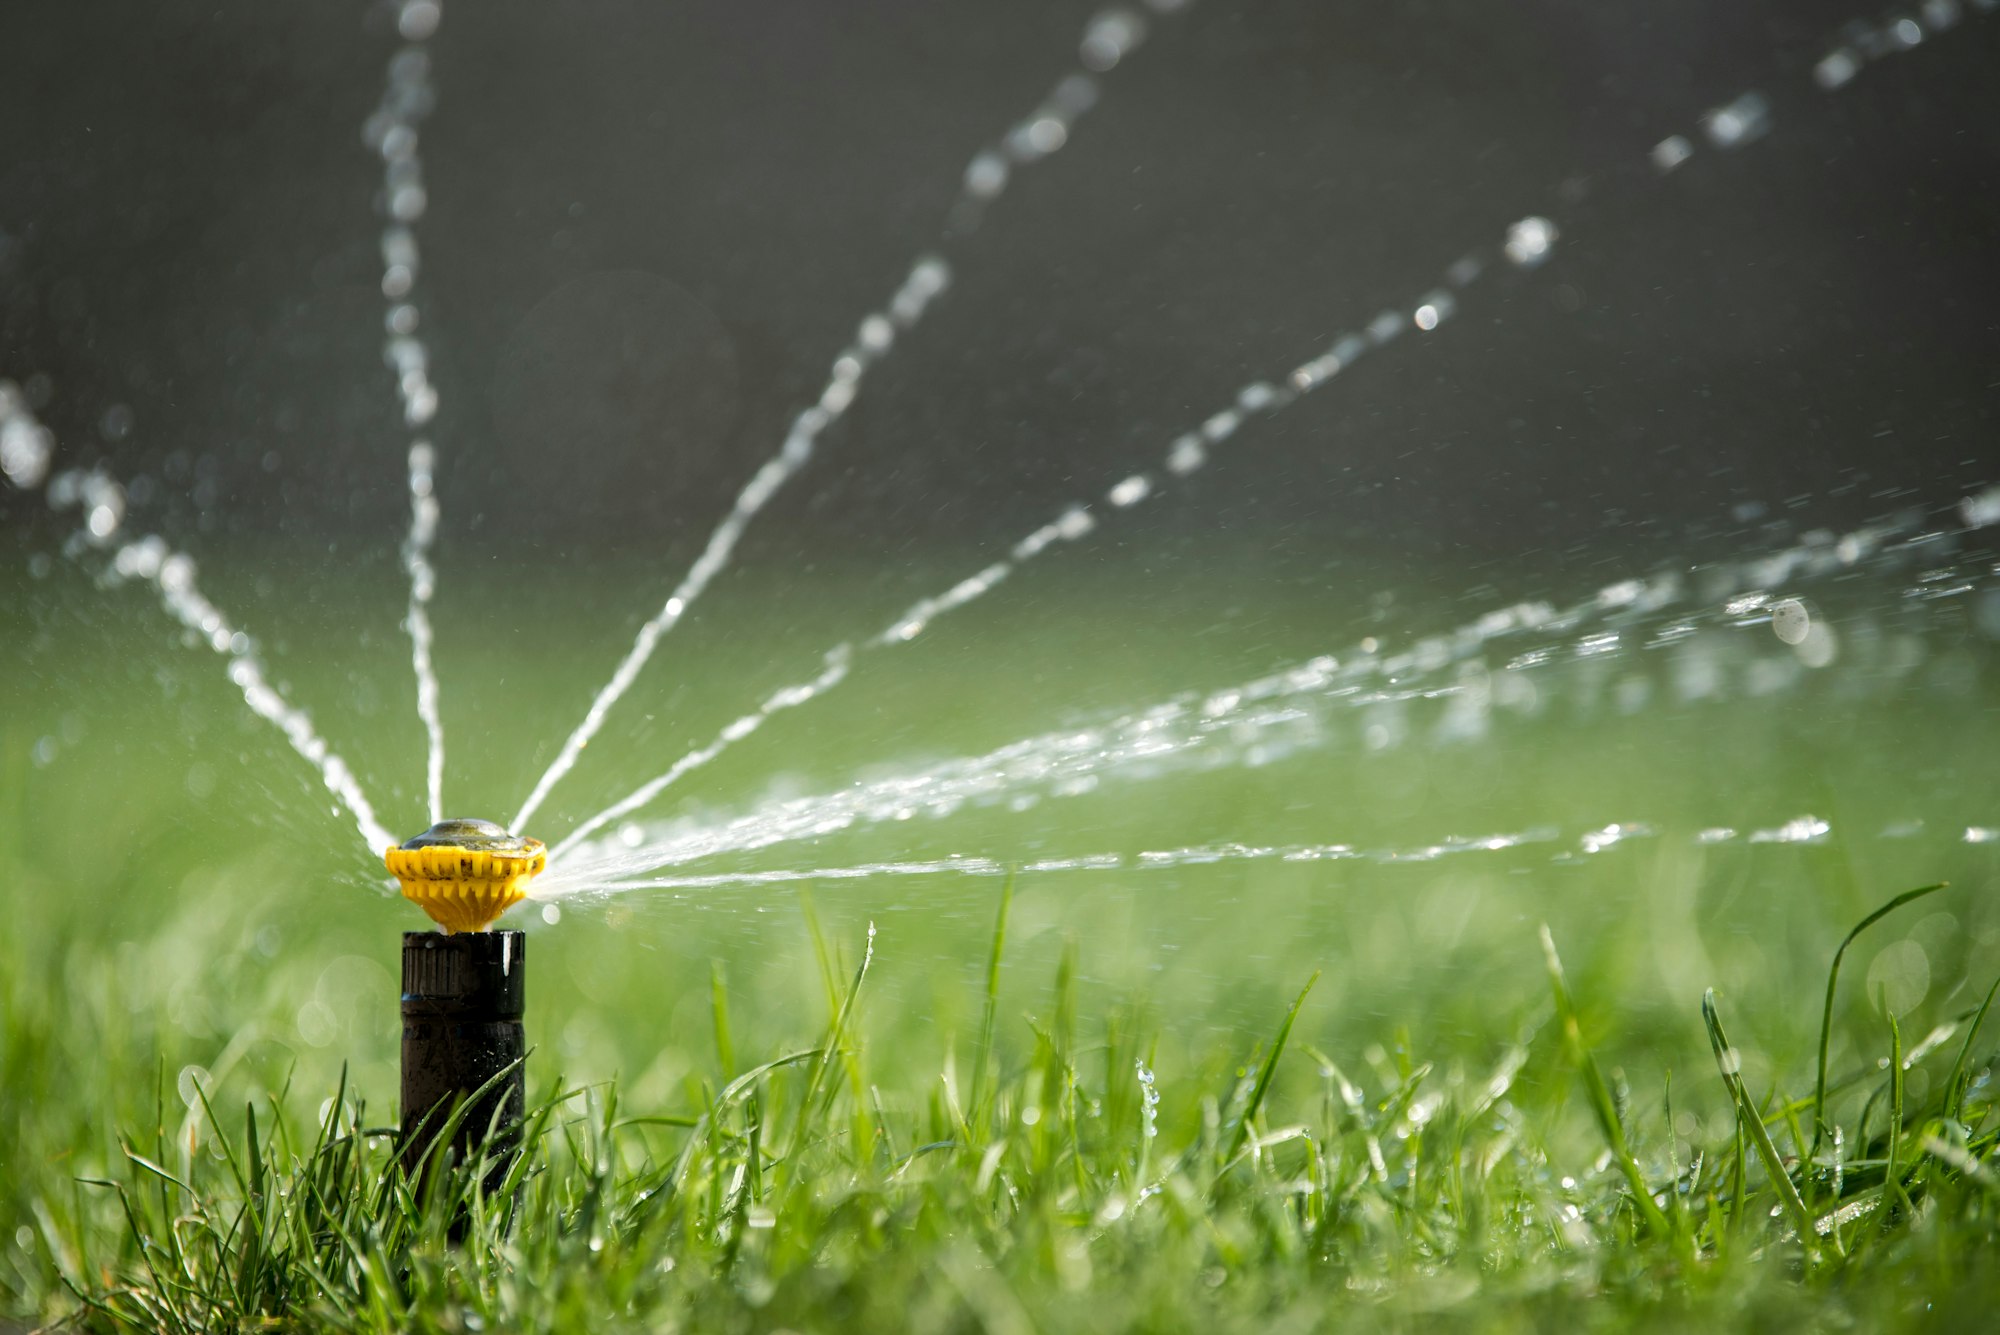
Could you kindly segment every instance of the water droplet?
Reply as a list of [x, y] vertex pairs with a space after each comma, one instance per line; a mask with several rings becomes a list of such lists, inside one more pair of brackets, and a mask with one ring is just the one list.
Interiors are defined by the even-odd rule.
[[1771, 624], [1776, 637], [1788, 645], [1798, 646], [1806, 641], [1812, 626], [1812, 618], [1805, 604], [1796, 599], [1784, 599], [1771, 607]]
[[1930, 990], [1931, 976], [1930, 963], [1924, 947], [1916, 941], [1906, 939], [1886, 945], [1872, 960], [1867, 973], [1866, 990], [1870, 1001], [1896, 1015], [1906, 1014], [1922, 1002]]
[[1702, 121], [1704, 134], [1715, 147], [1723, 149], [1737, 148], [1762, 136], [1770, 127], [1769, 104], [1761, 94], [1749, 90], [1730, 103], [1705, 114]]
[[1450, 318], [1456, 312], [1456, 299], [1449, 292], [1435, 291], [1428, 295], [1413, 313], [1412, 320], [1419, 330], [1427, 332], [1434, 330], [1444, 321]]
[[200, 1095], [208, 1093], [212, 1083], [211, 1073], [203, 1066], [192, 1064], [182, 1067], [178, 1074], [176, 1084], [177, 1092], [183, 1103], [191, 1109], [197, 1105]]
[[1153, 485], [1151, 478], [1144, 474], [1135, 474], [1118, 483], [1107, 493], [1107, 499], [1112, 505], [1122, 508], [1138, 504], [1150, 495]]
[[406, 40], [414, 42], [426, 40], [436, 32], [441, 19], [441, 6], [434, 0], [406, 0], [399, 13], [397, 22], [399, 34]]
[[1098, 73], [1109, 72], [1134, 47], [1144, 34], [1144, 19], [1128, 11], [1114, 10], [1100, 15], [1092, 20], [1080, 45], [1079, 59], [1086, 68]]
[[1974, 529], [2000, 524], [2000, 486], [1995, 486], [1962, 500], [1959, 508], [1962, 521], [1967, 528]]
[[1557, 227], [1549, 219], [1538, 216], [1529, 216], [1516, 222], [1509, 227], [1503, 249], [1506, 256], [1515, 265], [1525, 268], [1533, 268], [1546, 261], [1559, 235]]
[[1179, 475], [1185, 475], [1199, 469], [1206, 460], [1206, 451], [1200, 439], [1196, 435], [1188, 434], [1177, 438], [1170, 449], [1166, 464], [1169, 471]]
[[1840, 88], [1852, 80], [1859, 71], [1860, 63], [1854, 54], [1846, 48], [1840, 48], [1823, 57], [1814, 67], [1814, 79], [1821, 88], [1829, 91]]
[[1798, 660], [1806, 666], [1815, 669], [1830, 666], [1838, 656], [1839, 640], [1832, 626], [1825, 621], [1817, 620], [1812, 623], [1803, 639], [1795, 646]]
[[1686, 137], [1676, 134], [1661, 140], [1651, 151], [1650, 158], [1656, 170], [1663, 174], [1674, 171], [1693, 154], [1693, 146]]

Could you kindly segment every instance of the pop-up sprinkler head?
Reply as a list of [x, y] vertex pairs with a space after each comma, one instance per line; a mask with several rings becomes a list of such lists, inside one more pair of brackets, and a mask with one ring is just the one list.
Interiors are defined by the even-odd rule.
[[516, 1151], [524, 1105], [524, 936], [518, 931], [488, 931], [495, 919], [525, 896], [524, 883], [546, 867], [547, 853], [541, 841], [515, 836], [491, 821], [443, 820], [419, 836], [386, 851], [385, 861], [408, 897], [445, 930], [404, 933], [402, 959], [402, 1108], [405, 1168], [415, 1173], [424, 1164], [426, 1147], [443, 1132], [455, 1107], [461, 1115], [438, 1162], [464, 1162], [483, 1148], [490, 1160], [485, 1189], [496, 1191]]
[[385, 852], [386, 866], [399, 880], [404, 896], [417, 904], [448, 933], [485, 931], [506, 910], [525, 897], [525, 883], [545, 869], [548, 855], [542, 841], [514, 835], [495, 823], [473, 819], [442, 820], [423, 833]]

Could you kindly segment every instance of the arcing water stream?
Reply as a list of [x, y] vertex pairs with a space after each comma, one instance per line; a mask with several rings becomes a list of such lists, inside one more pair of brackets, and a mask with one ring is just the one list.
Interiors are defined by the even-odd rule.
[[[2000, 592], [1989, 538], [2000, 508], [1995, 491], [1902, 500], [1889, 519], [1842, 534], [1824, 532], [1720, 562], [1649, 564], [1568, 605], [1506, 600], [1451, 632], [1399, 644], [1370, 639], [1231, 686], [1187, 691], [1150, 705], [1044, 732], [971, 756], [905, 768], [811, 796], [778, 798], [725, 818], [634, 823], [671, 787], [765, 727], [853, 682], [880, 651], [914, 643], [934, 624], [1196, 474], [1226, 447], [1252, 449], [1265, 421], [1344, 381], [1358, 363], [1454, 336], [1496, 274], [1541, 270], [1581, 228], [1560, 191], [1537, 212], [1495, 220], [1489, 236], [1439, 258], [1439, 277], [1378, 314], [1327, 318], [1341, 333], [1302, 341], [1294, 364], [1246, 384], [1135, 467], [1120, 468], [967, 575], [911, 603], [882, 627], [825, 650], [817, 667], [558, 838], [538, 899], [645, 888], [700, 888], [874, 875], [1149, 868], [1228, 860], [1410, 859], [1547, 844], [1555, 851], [1603, 850], [1662, 828], [1643, 811], [1616, 824], [1574, 829], [1567, 822], [1404, 845], [1346, 842], [1208, 843], [1013, 859], [1005, 849], [834, 866], [694, 868], [689, 865], [980, 808], [1013, 810], [1182, 773], [1234, 773], [1316, 753], [1481, 745], [1510, 719], [1607, 704], [1616, 712], [1772, 697], [1834, 677], [1857, 699], [1907, 678], [1957, 639], [2000, 639]], [[527, 794], [512, 827], [524, 828], [634, 690], [662, 640], [730, 567], [749, 526], [815, 459], [821, 440], [849, 414], [875, 365], [916, 337], [920, 321], [955, 281], [958, 248], [1020, 172], [1062, 150], [1101, 95], [1100, 84], [1180, 2], [1156, 0], [1146, 10], [1110, 10], [1087, 23], [1071, 70], [998, 140], [972, 156], [939, 241], [914, 259], [883, 308], [863, 316], [820, 391], [742, 488], [694, 562], [638, 634]], [[105, 471], [66, 470], [45, 483], [51, 505], [82, 508], [84, 521], [67, 550], [100, 565], [107, 581], [138, 578], [155, 585], [168, 611], [223, 656], [248, 708], [277, 726], [343, 806], [371, 856], [392, 841], [351, 769], [270, 679], [248, 634], [195, 588], [193, 562], [158, 537], [130, 535], [123, 488]], [[442, 11], [432, 0], [405, 0], [384, 96], [364, 134], [383, 164], [381, 256], [387, 347], [406, 427], [424, 433], [441, 404], [415, 295], [422, 266], [415, 229], [430, 203], [417, 142], [435, 99], [430, 62]], [[1784, 97], [1747, 90], [1695, 115], [1644, 149], [1644, 175], [1667, 191], [1702, 155], [1743, 150], [1784, 153], [1784, 118], [1816, 114], [1803, 100], [1865, 86], [1867, 67], [1989, 20], [1994, 0], [1976, 0], [1844, 28], [1812, 57], [1809, 84]], [[430, 818], [444, 814], [444, 697], [434, 659], [432, 548], [440, 525], [438, 448], [422, 435], [408, 443], [407, 629], [426, 750], [425, 789]], [[17, 489], [43, 487], [54, 445], [21, 391], [0, 385], [0, 464]], [[1801, 823], [1683, 832], [1696, 839], [1804, 842], [1825, 833], [1823, 821], [1802, 815]]]
[[[1835, 664], [1862, 691], [1886, 689], [1968, 635], [2000, 639], [2000, 566], [1983, 532], [2000, 500], [1998, 488], [1970, 499], [1941, 526], [1922, 514], [1845, 535], [1815, 534], [1800, 544], [1736, 561], [1613, 584], [1567, 609], [1534, 603], [1496, 610], [1452, 631], [1391, 652], [1372, 642], [1224, 689], [1181, 695], [1117, 717], [1022, 739], [992, 752], [760, 808], [725, 823], [695, 827], [628, 825], [614, 838], [588, 843], [572, 835], [538, 897], [553, 898], [581, 891], [708, 884], [701, 878], [632, 879], [654, 869], [828, 836], [857, 826], [950, 816], [969, 806], [1027, 806], [1187, 770], [1207, 771], [1269, 765], [1307, 750], [1334, 749], [1363, 754], [1401, 745], [1447, 748], [1484, 742], [1506, 716], [1531, 718], [1561, 707], [1587, 712], [1606, 696], [1614, 713], [1765, 698], [1799, 689]], [[1174, 851], [1059, 859], [1039, 869], [1164, 866], [1245, 857], [1411, 856], [1326, 845]], [[1003, 864], [983, 858], [954, 863], [878, 864], [883, 870], [997, 872]], [[1483, 836], [1446, 842], [1465, 851], [1555, 840], [1552, 834]], [[1603, 848], [1619, 841], [1595, 832], [1578, 837]], [[814, 871], [773, 872], [774, 879], [808, 879]], [[1701, 832], [1706, 843], [1736, 837], [1713, 829]], [[1764, 842], [1796, 842], [1781, 829]], [[1627, 821], [1626, 835], [1648, 828]]]
[[[870, 366], [891, 351], [899, 336], [907, 336], [950, 283], [951, 267], [941, 253], [920, 255], [884, 309], [862, 317], [852, 344], [841, 352], [816, 403], [799, 414], [778, 453], [753, 475], [693, 566], [668, 597], [660, 612], [642, 627], [633, 646], [535, 786], [511, 825], [518, 832], [535, 813], [551, 789], [572, 767], [649, 660], [661, 637], [670, 632], [730, 561], [744, 531], [776, 493], [811, 462], [819, 437], [842, 418], [860, 391]], [[971, 231], [1017, 172], [1059, 151], [1068, 141], [1073, 124], [1099, 100], [1098, 77], [1114, 69], [1145, 35], [1147, 23], [1135, 13], [1110, 10], [1091, 21], [1077, 45], [1078, 71], [1064, 75], [1045, 100], [1012, 127], [995, 146], [983, 147], [970, 163], [949, 216], [946, 238]], [[789, 691], [769, 702], [759, 716], [804, 702]], [[1154, 9], [1171, 13], [1186, 0], [1155, 0]], [[654, 793], [672, 780], [663, 777]], [[634, 806], [651, 798], [634, 796]]]
[[[1364, 689], [1349, 679], [1334, 684], [1340, 661], [1326, 657], [1276, 677], [1208, 697], [1198, 725], [1176, 732], [1192, 703], [1181, 699], [1099, 728], [1030, 740], [948, 770], [894, 781], [879, 801], [844, 792], [823, 805], [793, 804], [791, 826], [772, 813], [741, 818], [750, 846], [786, 839], [785, 829], [824, 833], [845, 823], [917, 807], [946, 814], [974, 796], [991, 801], [1022, 782], [1073, 782], [1144, 759], [1155, 770], [1177, 751], [1199, 748], [1219, 728], [1258, 739], [1248, 748], [1203, 747], [1203, 765], [1227, 765], [1287, 744], [1260, 736], [1269, 724], [1302, 722], [1293, 699], [1322, 689], [1339, 698]], [[1672, 578], [1609, 585], [1587, 604], [1559, 613], [1547, 608], [1506, 609], [1482, 618], [1445, 642], [1429, 641], [1390, 661], [1382, 672], [1394, 694], [1364, 693], [1360, 703], [1455, 695], [1460, 704], [1442, 732], [1484, 732], [1486, 641], [1529, 626], [1571, 631], [1605, 613], [1655, 612], [1679, 602], [1682, 581]], [[1474, 249], [1448, 266], [1443, 285], [1422, 294], [1406, 309], [1388, 309], [1295, 368], [1278, 384], [1254, 380], [1198, 427], [1173, 439], [1161, 464], [1166, 475], [1190, 475], [1256, 415], [1278, 412], [1409, 331], [1432, 332], [1458, 312], [1460, 294], [1486, 271], [1489, 255]], [[1827, 575], [1874, 558], [1888, 532], [1865, 531], [1756, 559], [1735, 582], [1719, 569], [1708, 572], [1706, 595], [1723, 598], [1721, 618], [1773, 623], [1805, 664], [1825, 668], [1837, 654], [1826, 622], [1813, 625], [1802, 603], [1766, 592], [1799, 572]], [[1099, 521], [1079, 503], [1018, 541], [1007, 555], [938, 594], [920, 600], [864, 644], [869, 649], [909, 643], [940, 616], [971, 603], [1051, 547], [1089, 534]], [[829, 671], [784, 691], [618, 802], [586, 819], [554, 849], [559, 860], [603, 827], [650, 805], [670, 785], [761, 726], [775, 712], [804, 704], [846, 681], [847, 645], [828, 652]], [[1916, 46], [1900, 18], [1892, 26], [1855, 33], [1814, 65], [1815, 81], [1825, 92], [1847, 87], [1865, 62]], [[1771, 106], [1760, 93], [1748, 92], [1700, 116], [1699, 139], [1721, 152], [1761, 139], [1770, 129]], [[544, 896], [578, 883], [616, 884], [617, 867], [658, 867], [687, 857], [671, 843], [652, 843], [641, 834], [635, 846], [599, 861], [578, 858], [574, 875], [550, 878]], [[1496, 251], [1517, 268], [1537, 268], [1548, 259], [1561, 232], [1548, 218], [1532, 215], [1511, 223]], [[1617, 651], [1621, 632], [1613, 630], [1530, 651], [1508, 665], [1511, 670], [1570, 653], [1583, 657]], [[1141, 504], [1156, 491], [1156, 475], [1140, 470], [1112, 484], [1102, 498], [1109, 512]], [[1676, 171], [1696, 153], [1694, 136], [1673, 133], [1655, 145], [1648, 158], [1661, 175]], [[1469, 665], [1482, 675], [1476, 688], [1422, 683], [1422, 672]], [[1656, 629], [1652, 648], [1674, 644], [1700, 630], [1698, 614]], [[1681, 672], [1704, 683], [1682, 693], [1705, 694], [1721, 670], [1706, 662]], [[1239, 719], [1238, 704], [1276, 699], [1270, 714]], [[1964, 505], [1965, 520], [1976, 524], [1991, 504], [1991, 494]], [[576, 757], [568, 747], [550, 775], [566, 770]], [[546, 793], [547, 775], [527, 805], [530, 812]], [[1992, 591], [1967, 583], [1963, 590], [1990, 600]], [[613, 681], [612, 702], [629, 682]], [[651, 623], [640, 638], [649, 653]]]
[[[381, 239], [383, 262], [382, 291], [387, 305], [385, 360], [396, 375], [404, 422], [413, 430], [422, 430], [436, 415], [440, 398], [429, 376], [430, 352], [419, 331], [421, 313], [412, 293], [421, 267], [414, 228], [428, 207], [418, 147], [419, 127], [435, 102], [427, 43], [440, 13], [434, 5], [404, 5], [399, 15], [399, 31], [408, 43], [391, 62], [382, 102], [364, 126], [364, 139], [382, 158], [385, 176], [378, 205], [387, 218]], [[437, 579], [430, 557], [441, 515], [434, 488], [436, 451], [430, 442], [419, 437], [408, 446], [408, 473], [411, 525], [402, 555], [411, 586], [405, 624], [411, 640], [418, 712], [428, 744], [426, 773], [429, 819], [441, 820], [445, 746], [441, 712], [441, 689], [433, 659], [435, 637], [429, 611]]]

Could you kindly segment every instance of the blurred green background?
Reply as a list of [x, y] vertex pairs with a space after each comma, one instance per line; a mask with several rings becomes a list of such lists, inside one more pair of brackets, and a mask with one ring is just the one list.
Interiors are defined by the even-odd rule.
[[[1634, 633], [1610, 663], [1574, 658], [1576, 633], [1546, 632], [1539, 713], [1497, 718], [1483, 740], [1438, 741], [1441, 701], [1401, 706], [1402, 743], [1370, 749], [1360, 722], [1277, 762], [1141, 777], [1111, 773], [1090, 793], [865, 828], [675, 869], [695, 873], [825, 867], [966, 853], [1009, 862], [1214, 844], [1345, 844], [1398, 859], [1303, 863], [1273, 860], [1020, 876], [1005, 966], [1003, 1015], [1033, 1012], [1065, 947], [1076, 951], [1086, 1023], [1133, 1022], [1157, 1031], [1163, 1083], [1237, 1061], [1314, 970], [1322, 970], [1300, 1037], [1343, 1060], [1408, 1048], [1479, 1066], [1546, 1017], [1536, 925], [1550, 923], [1607, 1048], [1648, 1100], [1672, 1072], [1685, 1136], [1721, 1109], [1695, 1007], [1705, 985], [1738, 1007], [1752, 1074], [1799, 1080], [1817, 1024], [1815, 996], [1832, 949], [1851, 922], [1896, 891], [1943, 878], [1954, 888], [1880, 930], [1851, 961], [1835, 1055], [1880, 1037], [1872, 995], [1886, 985], [1908, 1033], [1968, 1006], [1999, 964], [1992, 801], [1993, 642], [1965, 617], [1990, 588], [1911, 614], [1901, 571], [1871, 569], [1820, 592], [1856, 647], [1845, 660], [1759, 696], [1753, 655], [1724, 699], [1686, 703]], [[91, 1125], [107, 1154], [123, 1118], [150, 1117], [153, 1078], [208, 1071], [235, 1103], [289, 1083], [301, 1108], [317, 1107], [349, 1064], [352, 1087], [386, 1122], [395, 1087], [397, 934], [426, 922], [395, 895], [308, 768], [239, 703], [217, 657], [184, 644], [141, 586], [100, 590], [67, 564], [8, 591], [63, 609], [5, 648], [12, 700], [2, 728], [8, 1040], [55, 1050], [47, 1108], [10, 1085], [8, 1137], [49, 1116]], [[620, 1079], [632, 1107], [679, 1112], [714, 1062], [710, 967], [727, 977], [740, 1063], [798, 1045], [825, 1019], [804, 895], [850, 963], [873, 921], [878, 955], [861, 1021], [889, 1095], [916, 1099], [973, 1026], [999, 884], [992, 878], [932, 875], [567, 899], [552, 926], [528, 903], [505, 920], [528, 931], [533, 1082]], [[784, 717], [670, 794], [657, 811], [695, 823], [1102, 716], [1189, 689], [1215, 689], [1328, 648], [1332, 610], [1228, 581], [1177, 589], [1176, 605], [1228, 605], [1256, 636], [1204, 636], [1142, 609], [1140, 571], [1105, 581], [1056, 577], [863, 667], [839, 694]], [[489, 588], [450, 571], [440, 603], [450, 813], [508, 818], [622, 644], [556, 613], [564, 581], [514, 576]], [[829, 582], [821, 627], [765, 623], [755, 587], [736, 586], [660, 658], [532, 830], [553, 843], [576, 819], [657, 771], [779, 683], [811, 674], [819, 631], [856, 630], [869, 595]], [[275, 594], [254, 607], [285, 634], [264, 642], [272, 671], [358, 771], [392, 829], [421, 829], [421, 753], [394, 584], [362, 582], [302, 606]], [[527, 631], [480, 636], [479, 606], [538, 609]], [[212, 594], [268, 576], [283, 587], [281, 567], [215, 563]], [[1752, 840], [1810, 812], [1833, 828], [1806, 844]], [[1446, 840], [1528, 834], [1521, 846], [1412, 857]], [[1616, 822], [1634, 836], [1592, 853], [1582, 837]]]

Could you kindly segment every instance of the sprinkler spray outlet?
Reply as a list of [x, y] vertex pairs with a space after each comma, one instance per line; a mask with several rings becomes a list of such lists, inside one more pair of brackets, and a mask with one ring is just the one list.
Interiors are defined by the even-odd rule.
[[474, 819], [442, 820], [420, 835], [385, 851], [385, 863], [401, 884], [403, 896], [417, 904], [448, 933], [484, 932], [508, 909], [525, 897], [525, 883], [546, 869], [547, 852], [541, 840], [512, 835], [495, 823]]
[[547, 853], [541, 841], [514, 836], [494, 823], [476, 820], [448, 820], [386, 852], [386, 861], [407, 896], [444, 929], [403, 934], [401, 1090], [404, 1167], [416, 1173], [432, 1140], [444, 1130], [455, 1107], [461, 1114], [443, 1161], [466, 1162], [484, 1148], [491, 1164], [485, 1189], [497, 1190], [517, 1149], [525, 1102], [524, 1070], [525, 938], [520, 931], [488, 929], [505, 910], [524, 897], [523, 884], [546, 867]]

